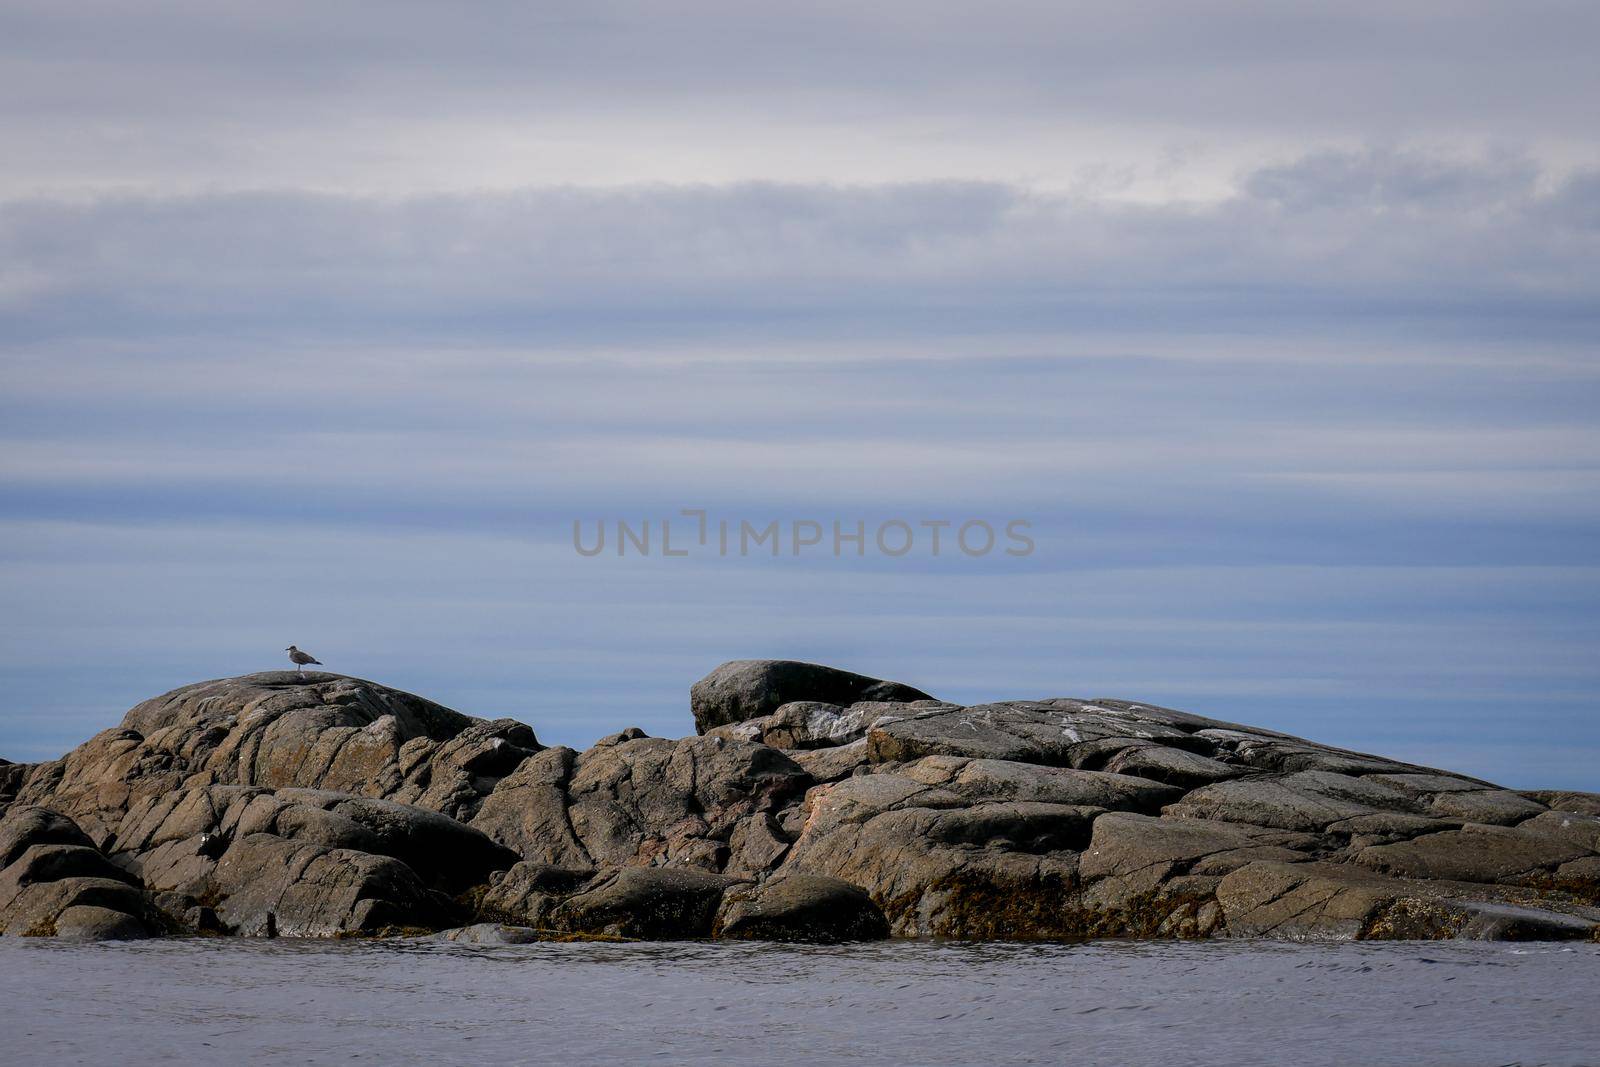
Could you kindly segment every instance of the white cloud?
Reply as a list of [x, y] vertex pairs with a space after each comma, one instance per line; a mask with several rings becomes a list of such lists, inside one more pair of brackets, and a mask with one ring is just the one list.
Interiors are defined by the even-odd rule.
[[1202, 2], [821, 4], [483, 3], [467, 11], [422, 4], [108, 3], [59, 5], [13, 0], [0, 20], [0, 113], [5, 115], [6, 190], [307, 188], [352, 193], [508, 188], [547, 183], [730, 182], [767, 179], [874, 183], [967, 177], [1056, 190], [1089, 186], [1150, 198], [1217, 196], [1235, 171], [1302, 154], [1310, 144], [1350, 146], [1372, 139], [1437, 148], [1516, 144], [1555, 168], [1598, 164], [1588, 104], [1600, 90], [1589, 51], [1600, 24], [1593, 5], [1569, 2], [1288, 5], [1248, 0]]
[[[687, 682], [729, 655], [796, 655], [897, 677], [964, 699], [1110, 690], [1374, 749], [1472, 731], [1500, 746], [1465, 769], [1530, 785], [1581, 784], [1570, 761], [1542, 777], [1530, 737], [1575, 735], [1592, 716], [1600, 234], [1600, 143], [1592, 134], [1600, 8], [1573, 2], [974, 4], [493, 3], [464, 6], [12, 0], [0, 21], [0, 590], [7, 691], [0, 755], [51, 755], [170, 684], [267, 665], [287, 641], [476, 713], [524, 715], [549, 739], [582, 742], [631, 722], [681, 733]], [[1015, 569], [961, 561], [579, 561], [565, 542], [573, 516], [640, 517], [695, 504], [750, 517], [974, 513], [1034, 516], [1039, 553]]]

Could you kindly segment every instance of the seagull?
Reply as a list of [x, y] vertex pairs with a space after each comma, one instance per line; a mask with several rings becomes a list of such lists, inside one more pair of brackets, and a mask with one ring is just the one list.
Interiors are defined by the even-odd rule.
[[298, 673], [303, 677], [305, 664], [324, 665], [308, 653], [299, 649], [292, 644], [286, 650], [292, 663], [296, 665]]

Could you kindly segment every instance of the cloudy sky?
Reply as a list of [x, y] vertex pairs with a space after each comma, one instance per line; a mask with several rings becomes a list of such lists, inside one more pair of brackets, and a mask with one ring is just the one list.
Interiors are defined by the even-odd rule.
[[[687, 685], [724, 658], [805, 657], [906, 681], [955, 700], [1068, 695], [1147, 699], [1528, 786], [1600, 787], [1600, 76], [1592, 59], [1600, 12], [1592, 3], [873, 3], [166, 3], [0, 1], [0, 756], [55, 757], [145, 697], [189, 681], [276, 667], [293, 641], [340, 670], [416, 691], [473, 714], [522, 717], [548, 742], [581, 744], [628, 724], [669, 736], [688, 732]], [[748, 521], [1030, 520], [1032, 556], [581, 557], [572, 549], [572, 522], [676, 516], [683, 507]]]

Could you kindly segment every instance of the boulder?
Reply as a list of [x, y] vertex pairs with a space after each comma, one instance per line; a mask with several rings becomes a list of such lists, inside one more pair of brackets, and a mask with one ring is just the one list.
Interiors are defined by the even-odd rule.
[[102, 907], [81, 904], [68, 907], [57, 916], [55, 924], [56, 935], [65, 939], [98, 941], [109, 940], [138, 940], [150, 937], [151, 933], [139, 920], [128, 914]]
[[559, 905], [594, 881], [597, 872], [590, 868], [567, 868], [525, 861], [514, 865], [509, 871], [494, 876], [478, 905], [478, 917], [499, 923], [549, 929], [556, 925], [555, 910]]
[[341, 798], [326, 809], [327, 813], [350, 821], [374, 842], [362, 850], [402, 860], [428, 884], [454, 894], [487, 881], [490, 872], [507, 869], [519, 860], [518, 854], [494, 841], [481, 831], [424, 808], [368, 798]]
[[18, 805], [8, 809], [0, 820], [0, 869], [7, 868], [30, 848], [39, 845], [54, 844], [87, 847], [93, 848], [93, 842], [72, 820], [61, 814], [43, 807]]
[[141, 937], [164, 924], [136, 878], [106, 858], [75, 823], [59, 813], [34, 806], [12, 806], [0, 820], [0, 888], [0, 935], [63, 935], [85, 940]]
[[439, 928], [451, 925], [456, 913], [448, 898], [430, 891], [406, 864], [388, 857], [294, 841], [259, 832], [235, 841], [217, 864], [213, 877], [217, 914], [227, 926], [246, 936], [330, 936]]
[[567, 867], [666, 863], [718, 871], [725, 866], [731, 853], [730, 839], [741, 820], [759, 818], [799, 799], [813, 780], [782, 752], [765, 746], [718, 737], [695, 737], [678, 741], [641, 737], [593, 747], [579, 756], [569, 750], [548, 750], [506, 779], [486, 801], [472, 824], [515, 848], [527, 859]]
[[118, 880], [137, 886], [140, 882], [90, 845], [38, 844], [30, 847], [0, 873], [0, 882], [20, 888], [38, 882], [51, 882], [66, 878], [82, 877]]
[[431, 940], [452, 943], [482, 945], [519, 945], [545, 940], [546, 936], [536, 929], [496, 923], [479, 923], [468, 926], [449, 929], [432, 935]]
[[864, 889], [838, 879], [815, 875], [793, 874], [768, 880], [760, 885], [735, 887], [726, 892], [716, 920], [716, 937], [731, 939], [825, 943], [837, 943], [887, 938], [889, 927], [881, 911]]
[[580, 892], [562, 902], [552, 912], [552, 926], [568, 932], [661, 940], [677, 940], [710, 937], [724, 889], [737, 880], [694, 868], [626, 867], [604, 873]]
[[148, 909], [145, 896], [138, 888], [120, 880], [86, 877], [72, 877], [54, 881], [33, 883], [23, 887], [10, 887], [0, 882], [0, 930], [7, 935], [54, 935], [56, 920], [64, 910], [77, 905], [90, 905], [135, 916], [144, 915]]
[[1118, 751], [1105, 765], [1106, 771], [1140, 777], [1181, 787], [1199, 786], [1239, 777], [1245, 772], [1239, 768], [1185, 749], [1160, 745], [1131, 745]]
[[959, 706], [928, 699], [905, 702], [863, 701], [846, 707], [815, 701], [798, 701], [785, 704], [769, 715], [720, 726], [704, 731], [705, 736], [719, 736], [735, 740], [752, 741], [793, 752], [846, 746], [863, 740], [870, 729], [879, 723], [938, 710], [956, 710]]
[[873, 678], [817, 664], [783, 660], [738, 660], [722, 664], [691, 687], [691, 708], [698, 732], [703, 734], [712, 728], [767, 716], [787, 703], [803, 701], [846, 707], [861, 701], [894, 702], [900, 703], [933, 699], [925, 693], [904, 684]]

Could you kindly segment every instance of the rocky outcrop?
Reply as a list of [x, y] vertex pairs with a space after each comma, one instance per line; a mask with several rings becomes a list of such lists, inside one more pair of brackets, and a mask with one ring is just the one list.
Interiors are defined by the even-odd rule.
[[20, 788], [31, 770], [30, 765], [13, 763], [0, 758], [0, 808], [14, 801]]
[[512, 720], [480, 721], [415, 696], [365, 681], [330, 674], [281, 671], [194, 684], [146, 701], [129, 711], [119, 727], [103, 732], [59, 760], [34, 766], [18, 792], [18, 803], [44, 803], [76, 820], [96, 841], [115, 847], [110, 839], [127, 810], [141, 802], [200, 785], [233, 785], [330, 790], [418, 805], [455, 818], [469, 818], [502, 777], [540, 747], [530, 728]]
[[301, 936], [430, 932], [463, 943], [510, 943], [547, 938], [742, 938], [838, 942], [894, 935], [1005, 939], [1124, 937], [1438, 938], [1592, 938], [1600, 927], [1600, 794], [1516, 791], [1477, 779], [1318, 744], [1280, 733], [1125, 700], [1059, 698], [959, 706], [895, 683], [789, 661], [741, 661], [721, 666], [692, 690], [697, 736], [671, 741], [626, 728], [583, 751], [542, 747], [526, 724], [475, 719], [375, 683], [325, 674], [272, 673], [191, 685], [135, 707], [122, 722], [55, 762], [0, 766], [0, 927], [9, 933], [122, 938], [172, 932]]
[[638, 735], [607, 738], [582, 754], [566, 749], [549, 749], [528, 760], [486, 800], [471, 825], [516, 848], [524, 857], [553, 865], [584, 866], [671, 864], [720, 871], [732, 864], [738, 870], [764, 871], [775, 856], [769, 840], [779, 832], [767, 829], [774, 813], [798, 804], [812, 780], [797, 764], [773, 747], [720, 737], [691, 738], [675, 741]]
[[0, 820], [0, 935], [57, 936], [81, 939], [139, 939], [163, 931], [164, 925], [136, 879], [111, 862], [76, 824], [59, 814], [36, 806], [12, 805]]
[[715, 727], [762, 717], [789, 703], [801, 701], [847, 706], [862, 702], [907, 702], [929, 699], [928, 695], [901, 683], [885, 681], [817, 664], [783, 660], [738, 660], [725, 663], [691, 686], [691, 708], [698, 732], [703, 734]]

